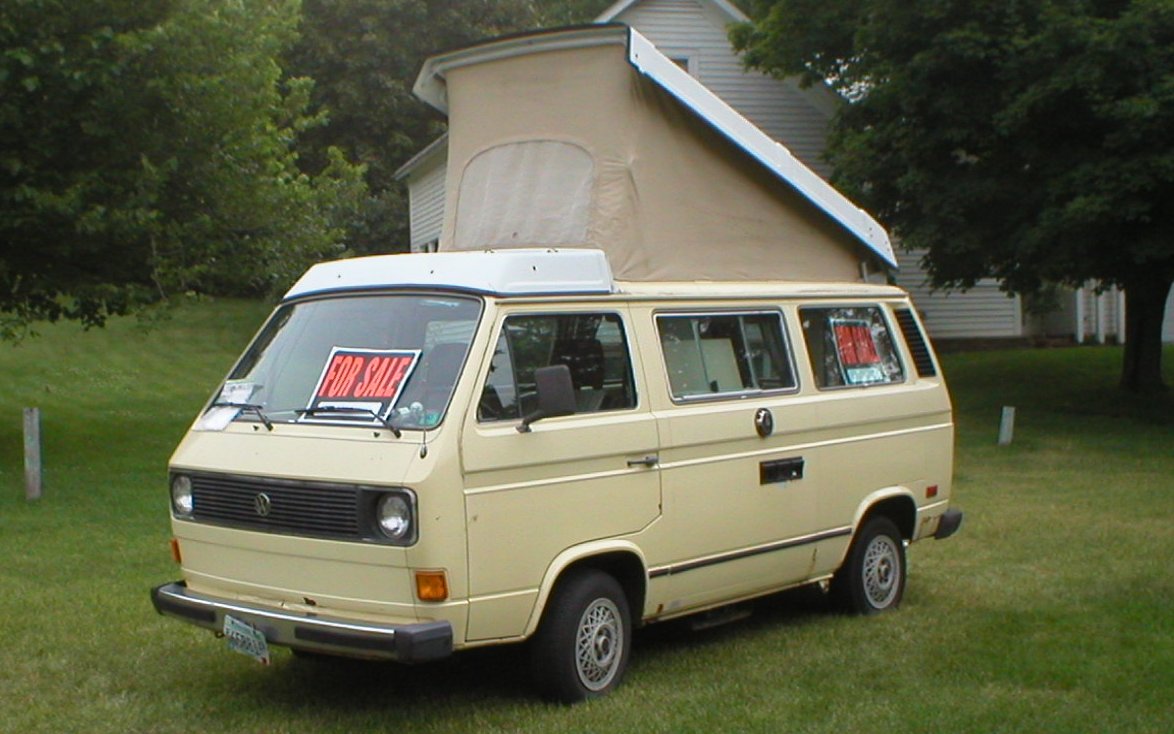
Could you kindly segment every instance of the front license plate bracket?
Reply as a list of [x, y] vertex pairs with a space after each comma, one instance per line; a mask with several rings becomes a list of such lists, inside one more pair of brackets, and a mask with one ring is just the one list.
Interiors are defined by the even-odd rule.
[[266, 637], [262, 631], [247, 621], [226, 614], [224, 617], [223, 634], [227, 641], [230, 650], [250, 657], [264, 665], [268, 665], [270, 661], [269, 649]]

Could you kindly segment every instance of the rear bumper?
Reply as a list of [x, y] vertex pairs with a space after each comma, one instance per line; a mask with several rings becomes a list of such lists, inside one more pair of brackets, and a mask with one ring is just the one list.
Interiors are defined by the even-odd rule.
[[946, 510], [939, 520], [938, 526], [933, 536], [936, 539], [944, 539], [949, 537], [956, 533], [960, 526], [963, 518], [963, 514], [961, 510], [952, 508]]
[[408, 624], [380, 624], [285, 610], [219, 598], [191, 592], [182, 581], [154, 587], [150, 596], [157, 612], [217, 632], [222, 631], [226, 614], [245, 621], [262, 631], [270, 644], [323, 653], [415, 663], [438, 659], [451, 655], [453, 648], [453, 632], [450, 623], [443, 621]]

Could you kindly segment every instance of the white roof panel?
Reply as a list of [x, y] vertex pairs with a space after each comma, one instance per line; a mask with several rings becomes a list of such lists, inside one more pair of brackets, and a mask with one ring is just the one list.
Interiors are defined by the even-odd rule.
[[321, 263], [310, 268], [285, 295], [285, 300], [320, 293], [398, 287], [444, 288], [490, 294], [523, 295], [569, 293], [610, 293], [615, 291], [615, 285], [607, 258], [601, 250], [575, 249], [560, 250], [535, 248], [492, 251], [403, 254], [362, 257]]

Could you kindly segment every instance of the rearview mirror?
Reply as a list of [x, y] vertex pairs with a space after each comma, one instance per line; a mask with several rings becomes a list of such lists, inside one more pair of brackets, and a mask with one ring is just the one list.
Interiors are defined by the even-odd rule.
[[517, 429], [521, 433], [530, 432], [530, 424], [540, 419], [574, 414], [576, 410], [575, 392], [568, 365], [559, 364], [535, 369], [535, 379], [538, 405], [536, 410], [524, 417]]

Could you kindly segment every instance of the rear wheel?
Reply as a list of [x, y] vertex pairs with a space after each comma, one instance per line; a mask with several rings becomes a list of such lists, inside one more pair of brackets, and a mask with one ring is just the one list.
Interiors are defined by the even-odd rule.
[[832, 595], [840, 606], [853, 614], [873, 614], [896, 608], [902, 600], [906, 579], [906, 558], [904, 541], [896, 525], [887, 517], [879, 516], [866, 521], [854, 541], [844, 564], [837, 573], [832, 582]]
[[548, 697], [561, 702], [572, 703], [604, 695], [618, 685], [626, 668], [631, 640], [630, 612], [625, 594], [616, 580], [605, 573], [591, 568], [571, 572], [560, 581], [548, 602], [543, 620], [531, 644], [531, 661], [536, 683]]

